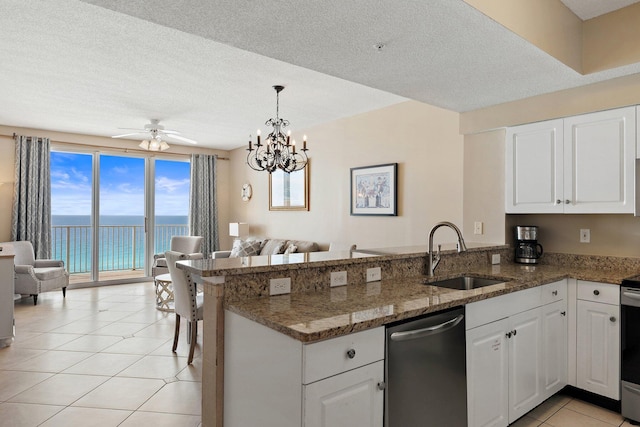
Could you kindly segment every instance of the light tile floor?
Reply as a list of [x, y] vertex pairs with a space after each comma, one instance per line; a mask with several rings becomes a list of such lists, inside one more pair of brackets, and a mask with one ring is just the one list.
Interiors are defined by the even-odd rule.
[[145, 426], [198, 427], [201, 419], [201, 335], [199, 335], [193, 365], [187, 365], [186, 322], [183, 322], [177, 354], [171, 352], [175, 315], [156, 310], [153, 283], [132, 284], [68, 290], [66, 300], [59, 291], [40, 294], [37, 307], [30, 298], [15, 303], [16, 339], [11, 346], [0, 349], [0, 427], [57, 426]]
[[633, 426], [618, 413], [602, 408], [562, 394], [557, 394], [546, 401], [534, 409], [511, 425], [513, 427], [601, 427], [622, 426], [626, 427]]
[[[123, 426], [128, 427], [196, 426], [200, 425], [201, 379], [201, 336], [199, 334], [195, 360], [191, 366], [186, 365], [188, 350], [184, 321], [177, 353], [171, 351], [175, 315], [155, 310], [155, 290], [151, 283], [132, 284], [68, 290], [66, 300], [59, 291], [40, 294], [37, 306], [33, 306], [31, 298], [15, 303], [16, 339], [12, 346], [0, 349], [0, 427], [57, 426]], [[512, 425], [516, 427], [593, 427], [632, 426], [617, 413], [560, 394], [549, 399]]]

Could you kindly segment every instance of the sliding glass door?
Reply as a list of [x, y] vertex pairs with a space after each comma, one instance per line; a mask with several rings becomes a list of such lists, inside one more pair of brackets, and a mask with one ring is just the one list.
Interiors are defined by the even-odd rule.
[[98, 243], [98, 262], [99, 280], [115, 280], [125, 278], [145, 277], [145, 169], [145, 158], [109, 155], [101, 154], [99, 160], [99, 197], [97, 221], [99, 225], [96, 238]]
[[172, 235], [188, 235], [188, 223], [190, 167], [190, 162], [97, 153], [76, 153], [51, 151], [52, 203], [52, 236], [54, 257], [64, 260], [71, 275], [70, 283], [129, 281], [136, 278], [142, 280], [150, 274], [154, 254], [168, 250]]

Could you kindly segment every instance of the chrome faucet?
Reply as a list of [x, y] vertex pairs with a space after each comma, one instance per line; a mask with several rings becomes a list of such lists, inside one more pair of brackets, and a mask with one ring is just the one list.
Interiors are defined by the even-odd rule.
[[438, 251], [435, 255], [433, 252], [433, 239], [435, 231], [442, 226], [446, 226], [454, 230], [457, 234], [458, 238], [457, 245], [457, 249], [458, 253], [466, 251], [467, 249], [461, 232], [457, 226], [450, 222], [444, 221], [438, 223], [431, 229], [428, 242], [429, 260], [428, 267], [429, 265], [429, 276], [434, 276], [434, 272], [438, 265], [440, 261], [440, 253], [441, 245], [438, 245]]

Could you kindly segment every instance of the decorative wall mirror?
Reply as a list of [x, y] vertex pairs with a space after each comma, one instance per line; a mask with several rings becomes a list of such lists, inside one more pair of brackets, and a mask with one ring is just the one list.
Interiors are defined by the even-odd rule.
[[309, 163], [304, 169], [290, 173], [286, 173], [279, 169], [269, 175], [269, 210], [289, 210], [294, 211], [296, 210], [309, 211]]

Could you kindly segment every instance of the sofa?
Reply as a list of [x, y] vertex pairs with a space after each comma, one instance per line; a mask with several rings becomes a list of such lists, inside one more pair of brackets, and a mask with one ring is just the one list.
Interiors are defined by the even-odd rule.
[[246, 239], [235, 239], [231, 251], [216, 251], [211, 254], [213, 259], [264, 255], [271, 255], [314, 252], [319, 251], [319, 247], [316, 242], [297, 240], [278, 239], [270, 238], [251, 237]]

